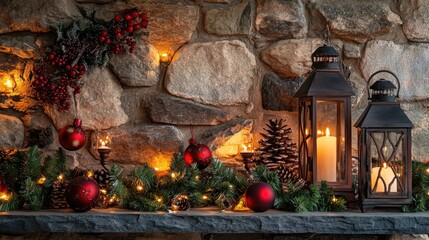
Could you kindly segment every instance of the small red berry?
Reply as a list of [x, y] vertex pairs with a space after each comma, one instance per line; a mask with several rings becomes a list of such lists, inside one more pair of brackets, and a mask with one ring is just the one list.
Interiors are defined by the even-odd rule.
[[70, 67], [72, 66], [68, 65], [64, 68], [68, 71], [72, 68]]
[[126, 35], [128, 33], [126, 29], [124, 29], [121, 31], [122, 35]]
[[53, 83], [50, 87], [51, 90], [55, 90], [55, 85]]
[[148, 17], [147, 13], [142, 13], [140, 16], [140, 18], [144, 20], [148, 19]]
[[99, 40], [101, 43], [105, 41], [106, 40], [105, 37], [101, 36], [100, 36]]
[[49, 59], [53, 60], [55, 57], [55, 55], [54, 54], [50, 54], [49, 57]]
[[114, 21], [119, 22], [122, 20], [122, 19], [120, 15], [117, 15], [114, 17]]
[[105, 42], [105, 43], [109, 45], [111, 42], [111, 40], [110, 39], [106, 39]]
[[136, 23], [135, 22], [134, 20], [131, 20], [127, 21], [127, 23], [128, 26], [132, 26]]
[[125, 16], [125, 20], [128, 21], [132, 19], [131, 15], [130, 14], [126, 14]]
[[116, 36], [118, 39], [121, 38], [122, 34], [119, 32], [115, 34], [117, 35]]
[[129, 26], [127, 29], [128, 32], [131, 33], [133, 32], [133, 26]]
[[72, 70], [70, 73], [70, 75], [73, 77], [77, 75], [75, 74], [77, 74], [75, 70]]
[[106, 30], [102, 30], [101, 32], [101, 36], [107, 36], [108, 35], [108, 31]]
[[122, 29], [118, 26], [115, 26], [114, 31], [116, 33], [120, 32], [121, 30]]
[[148, 21], [147, 20], [143, 20], [141, 23], [141, 26], [145, 28], [148, 26]]
[[131, 12], [131, 16], [134, 18], [137, 18], [139, 14], [138, 11], [135, 10]]
[[134, 31], [138, 31], [140, 29], [140, 25], [136, 24], [134, 26], [133, 24], [133, 29]]

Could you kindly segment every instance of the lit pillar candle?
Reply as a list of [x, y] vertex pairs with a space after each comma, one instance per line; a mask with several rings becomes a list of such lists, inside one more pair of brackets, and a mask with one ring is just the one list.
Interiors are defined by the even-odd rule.
[[326, 130], [326, 136], [319, 137], [317, 140], [317, 181], [320, 181], [324, 180], [328, 182], [336, 182], [337, 173], [336, 169], [337, 155], [337, 141], [336, 137], [330, 136], [329, 127]]
[[[378, 183], [375, 192], [385, 192], [385, 187], [381, 178], [383, 179], [386, 185], [387, 190], [390, 184], [393, 180], [393, 183], [390, 188], [390, 192], [397, 192], [397, 184], [396, 179], [394, 179], [395, 175], [391, 167], [387, 167], [386, 163], [383, 163], [383, 166], [380, 173], [380, 178], [378, 178]], [[372, 167], [371, 180], [371, 189], [373, 189], [377, 180], [378, 174], [380, 167], [374, 167], [373, 169]]]

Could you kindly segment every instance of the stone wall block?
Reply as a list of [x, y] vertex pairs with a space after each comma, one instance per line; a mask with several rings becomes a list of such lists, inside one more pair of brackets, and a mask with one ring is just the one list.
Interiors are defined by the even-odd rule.
[[249, 0], [243, 0], [238, 4], [231, 7], [229, 4], [227, 8], [214, 9], [210, 9], [206, 11], [205, 18], [205, 29], [208, 33], [220, 35], [250, 34], [249, 33], [251, 26], [250, 13], [250, 9]]
[[159, 80], [159, 75], [160, 71], [159, 66], [159, 54], [156, 48], [150, 44], [146, 42], [142, 41], [138, 41], [136, 45], [135, 51], [131, 54], [121, 55], [117, 55], [112, 58], [110, 62], [110, 66], [113, 72], [119, 78], [120, 82], [127, 86], [138, 87], [155, 85]]
[[299, 0], [286, 1], [274, 0], [257, 0], [256, 18], [255, 23], [257, 31], [263, 36], [274, 39], [289, 38], [302, 38], [306, 36], [307, 32], [307, 22], [304, 13], [305, 11], [303, 3]]
[[328, 22], [331, 34], [346, 39], [354, 40], [359, 42], [363, 42], [367, 39], [382, 35], [390, 32], [397, 26], [402, 25], [402, 20], [396, 13], [392, 12], [388, 5], [381, 1], [362, 0], [362, 1], [347, 0], [343, 1], [329, 0], [312, 0], [315, 11], [321, 14], [325, 19]]
[[323, 45], [323, 41], [321, 39], [309, 38], [311, 39], [298, 40], [298, 39], [278, 41], [270, 46], [261, 53], [261, 57], [262, 61], [269, 65], [275, 72], [285, 77], [289, 78], [293, 78], [306, 75], [310, 73], [312, 64], [311, 55], [317, 48]]
[[235, 105], [249, 102], [249, 91], [255, 80], [256, 66], [256, 61], [254, 56], [247, 48], [243, 42], [236, 40], [225, 40], [214, 42], [189, 44], [184, 47], [178, 52], [172, 61], [167, 71], [165, 85], [167, 91], [173, 95], [205, 104], [216, 105]]
[[217, 108], [197, 103], [187, 100], [185, 100], [168, 96], [158, 96], [151, 99], [149, 103], [149, 107], [150, 117], [153, 122], [161, 123], [165, 123], [177, 125], [217, 125], [223, 122], [229, 121], [232, 117], [232, 116]]

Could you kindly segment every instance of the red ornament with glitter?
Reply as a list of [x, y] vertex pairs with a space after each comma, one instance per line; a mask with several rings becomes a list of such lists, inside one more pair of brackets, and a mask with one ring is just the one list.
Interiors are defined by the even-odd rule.
[[272, 208], [274, 203], [275, 195], [275, 193], [273, 189], [269, 184], [261, 182], [257, 182], [249, 186], [245, 193], [245, 203], [247, 207], [256, 212], [263, 212], [268, 210]]
[[59, 135], [59, 141], [62, 147], [70, 151], [74, 151], [78, 150], [84, 146], [85, 142], [85, 132], [83, 128], [81, 127], [82, 123], [82, 120], [78, 119], [74, 119], [74, 120], [73, 124], [64, 127], [60, 130]]
[[99, 196], [99, 185], [92, 179], [88, 178], [85, 176], [80, 176], [73, 179], [70, 183], [66, 190], [65, 194], [66, 200], [69, 206], [74, 210], [80, 212], [84, 212], [89, 210], [93, 207]]
[[206, 167], [210, 165], [212, 157], [212, 155], [211, 151], [206, 145], [198, 143], [194, 136], [193, 126], [190, 127], [191, 133], [191, 139], [189, 139], [189, 145], [184, 152], [184, 160], [187, 165], [190, 166], [194, 163], [196, 163], [198, 168], [201, 170], [206, 168]]

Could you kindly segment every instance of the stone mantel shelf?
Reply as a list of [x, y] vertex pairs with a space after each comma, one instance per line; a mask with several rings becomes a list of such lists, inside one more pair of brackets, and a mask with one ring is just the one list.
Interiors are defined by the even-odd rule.
[[262, 213], [244, 212], [222, 213], [218, 209], [208, 208], [192, 209], [186, 212], [171, 213], [161, 212], [138, 212], [119, 209], [97, 209], [82, 213], [76, 213], [71, 210], [44, 210], [36, 212], [24, 211], [17, 211], [0, 213], [0, 233], [26, 233], [43, 232], [92, 233], [136, 233], [153, 232], [186, 233], [308, 233], [345, 234], [418, 234], [429, 233], [429, 213], [373, 212], [364, 213], [356, 212], [329, 213], [323, 212], [295, 213], [272, 210]]

